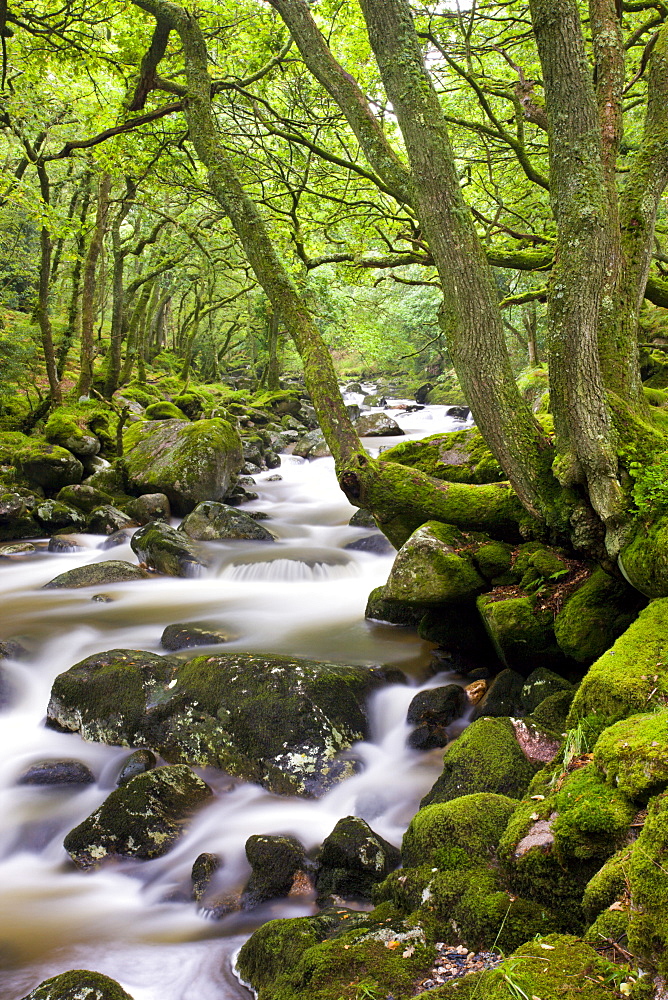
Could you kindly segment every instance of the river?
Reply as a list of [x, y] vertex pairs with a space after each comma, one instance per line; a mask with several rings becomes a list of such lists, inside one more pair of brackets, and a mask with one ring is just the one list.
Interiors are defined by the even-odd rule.
[[[0, 560], [0, 639], [19, 639], [30, 651], [27, 659], [3, 662], [1, 669], [11, 694], [0, 720], [0, 1000], [18, 1000], [44, 979], [69, 969], [84, 968], [104, 973], [119, 981], [135, 1000], [233, 1000], [250, 995], [231, 975], [230, 957], [255, 926], [270, 918], [314, 913], [310, 900], [277, 903], [214, 921], [190, 900], [190, 868], [201, 851], [216, 852], [224, 861], [216, 877], [221, 892], [240, 888], [250, 874], [243, 847], [251, 834], [293, 834], [309, 849], [321, 843], [341, 817], [354, 814], [365, 818], [375, 831], [397, 845], [420, 800], [440, 771], [442, 751], [421, 754], [406, 748], [406, 709], [417, 689], [449, 682], [449, 674], [430, 674], [431, 647], [409, 630], [363, 619], [368, 592], [386, 581], [394, 556], [344, 549], [370, 531], [347, 525], [354, 511], [337, 488], [331, 459], [303, 460], [284, 455], [280, 469], [256, 476], [258, 499], [242, 509], [265, 511], [272, 519], [265, 524], [280, 538], [275, 547], [246, 542], [211, 543], [212, 567], [197, 579], [158, 578], [104, 587], [109, 602], [92, 601], [91, 590], [42, 590], [43, 585], [65, 570], [102, 559], [136, 560], [129, 545], [102, 550], [100, 536], [80, 535], [80, 551], [49, 554], [45, 543], [33, 554]], [[160, 636], [168, 624], [206, 620], [234, 636], [224, 648], [351, 663], [396, 665], [409, 676], [409, 685], [394, 685], [376, 693], [370, 706], [371, 740], [354, 747], [364, 769], [317, 801], [277, 796], [207, 769], [196, 769], [216, 790], [215, 800], [199, 813], [186, 834], [167, 855], [149, 862], [127, 862], [85, 874], [74, 868], [62, 846], [63, 836], [96, 808], [112, 790], [128, 749], [94, 744], [43, 727], [53, 677], [85, 657], [111, 648], [135, 648], [161, 653]], [[75, 759], [89, 765], [97, 783], [57, 788], [16, 784], [30, 765], [46, 760]], [[440, 407], [428, 407], [418, 413], [399, 413], [397, 420], [411, 438], [462, 427]], [[396, 439], [371, 439], [370, 449], [391, 445]]]

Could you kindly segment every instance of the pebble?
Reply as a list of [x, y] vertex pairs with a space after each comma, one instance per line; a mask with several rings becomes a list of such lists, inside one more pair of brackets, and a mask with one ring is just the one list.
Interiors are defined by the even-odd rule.
[[452, 980], [464, 977], [472, 973], [492, 969], [499, 965], [503, 959], [501, 955], [495, 952], [481, 952], [469, 951], [465, 946], [453, 946], [442, 943], [436, 943], [437, 956], [433, 966], [426, 978], [417, 984], [417, 992], [425, 992], [440, 986]]

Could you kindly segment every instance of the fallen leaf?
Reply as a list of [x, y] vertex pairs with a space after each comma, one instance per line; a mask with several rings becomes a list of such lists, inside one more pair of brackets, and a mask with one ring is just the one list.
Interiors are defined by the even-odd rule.
[[393, 950], [397, 949], [400, 945], [400, 942], [396, 940], [391, 940], [386, 943], [386, 947], [389, 949]]
[[626, 908], [619, 900], [610, 905], [608, 909], [611, 911], [622, 911]]
[[544, 943], [540, 943], [540, 947], [545, 950], [555, 950], [555, 946], [552, 946]]

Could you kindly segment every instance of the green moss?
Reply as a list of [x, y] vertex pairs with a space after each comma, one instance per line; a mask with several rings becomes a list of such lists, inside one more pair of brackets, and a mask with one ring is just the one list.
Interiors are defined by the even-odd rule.
[[623, 848], [607, 860], [603, 866], [595, 873], [585, 888], [583, 899], [584, 912], [588, 920], [592, 921], [624, 895], [628, 888], [628, 870], [631, 850], [628, 846]]
[[619, 722], [605, 730], [599, 738], [594, 749], [594, 760], [609, 782], [630, 798], [644, 804], [650, 797], [668, 788], [668, 709], [659, 712], [633, 716]]
[[511, 596], [500, 600], [497, 596], [482, 595], [478, 598], [477, 605], [486, 629], [499, 658], [504, 665], [526, 675], [542, 662], [555, 660], [555, 646], [551, 614], [537, 611], [530, 596], [517, 597], [513, 591]]
[[184, 413], [174, 403], [167, 401], [161, 401], [148, 405], [145, 412], [145, 418], [149, 420], [182, 419], [188, 419]]
[[491, 542], [480, 545], [475, 554], [475, 561], [482, 575], [489, 581], [502, 576], [510, 570], [512, 562], [512, 546], [498, 542]]
[[616, 1000], [620, 995], [616, 987], [619, 982], [636, 979], [634, 975], [625, 975], [625, 970], [602, 958], [586, 943], [573, 936], [550, 934], [542, 938], [525, 943], [495, 969], [429, 991], [430, 1000], [444, 1000], [451, 997], [464, 1000], [509, 1000], [513, 997], [539, 998], [543, 1000]]
[[605, 785], [598, 770], [592, 764], [574, 771], [565, 781], [554, 797], [554, 806], [558, 815], [553, 825], [557, 853], [564, 859], [607, 858], [618, 846], [627, 833], [636, 810], [632, 802], [620, 792]]
[[474, 596], [484, 588], [485, 582], [475, 568], [468, 554], [460, 555], [457, 551], [466, 548], [468, 539], [457, 529], [437, 521], [428, 521], [415, 531], [402, 547], [396, 557], [384, 591], [384, 599], [423, 606], [448, 602], [459, 602]]
[[668, 406], [668, 394], [665, 390], [652, 388], [644, 384], [643, 389], [643, 394], [651, 406], [660, 407]]
[[628, 878], [631, 891], [631, 906], [628, 936], [630, 950], [646, 960], [664, 976], [668, 975], [668, 795], [664, 793], [651, 802], [643, 829], [632, 850], [628, 871]]
[[610, 576], [602, 569], [598, 568], [569, 598], [555, 619], [554, 628], [555, 637], [559, 646], [566, 655], [582, 663], [591, 663], [604, 653], [635, 619], [644, 602], [635, 591], [623, 582]]
[[7, 465], [13, 464], [18, 451], [30, 447], [34, 440], [20, 432], [8, 431], [0, 433], [0, 465]]
[[465, 430], [437, 434], [415, 441], [402, 442], [382, 454], [384, 460], [419, 469], [432, 477], [452, 482], [485, 484], [502, 481], [505, 477], [478, 429], [471, 428]]
[[490, 792], [518, 799], [524, 794], [532, 778], [540, 765], [530, 763], [518, 744], [512, 722], [505, 718], [483, 718], [475, 721], [445, 750], [443, 771], [430, 791], [422, 800], [422, 806], [450, 801], [464, 795], [483, 792]]
[[45, 437], [51, 443], [76, 450], [77, 445], [83, 443], [85, 436], [93, 435], [99, 438], [104, 453], [113, 453], [115, 449], [115, 436], [118, 419], [117, 415], [94, 400], [61, 405], [52, 411], [45, 426]]
[[632, 586], [646, 596], [652, 598], [668, 596], [668, 515], [664, 515], [651, 523], [639, 523], [632, 539], [622, 550], [618, 559], [619, 565], [626, 578]]
[[659, 704], [668, 696], [668, 599], [653, 600], [634, 622], [590, 668], [577, 692], [568, 719], [569, 728], [575, 727], [579, 720], [590, 714], [596, 714], [610, 724], [630, 715], [646, 711]]
[[102, 974], [85, 970], [71, 970], [45, 981], [29, 993], [23, 1000], [132, 1000], [131, 996], [123, 990], [117, 982]]
[[471, 852], [481, 860], [492, 856], [509, 819], [517, 806], [518, 802], [503, 795], [488, 793], [476, 793], [460, 797], [448, 802], [429, 805], [419, 811], [413, 818], [402, 840], [402, 858], [406, 866], [421, 864], [430, 859], [437, 865], [440, 849], [458, 847]]
[[554, 734], [561, 734], [565, 732], [568, 714], [575, 695], [575, 687], [568, 690], [564, 690], [549, 695], [531, 712], [531, 720], [538, 728]]

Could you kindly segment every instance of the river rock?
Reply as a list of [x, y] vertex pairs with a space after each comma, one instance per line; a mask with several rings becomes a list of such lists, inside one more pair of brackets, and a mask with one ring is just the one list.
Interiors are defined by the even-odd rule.
[[21, 643], [10, 640], [0, 640], [0, 661], [7, 659], [15, 660], [24, 658], [28, 655], [28, 651]]
[[321, 430], [315, 429], [308, 432], [300, 437], [293, 450], [293, 454], [298, 457], [307, 458], [317, 458], [330, 456], [331, 452], [325, 440], [324, 435]]
[[333, 831], [323, 842], [318, 858], [319, 866], [316, 882], [318, 898], [322, 900], [331, 895], [369, 899], [374, 885], [382, 881], [400, 863], [401, 855], [399, 850], [373, 831], [363, 819], [351, 815], [338, 821]]
[[191, 878], [193, 889], [193, 897], [199, 902], [203, 901], [210, 886], [212, 878], [221, 866], [221, 860], [216, 854], [208, 852], [203, 852], [198, 856], [193, 864], [191, 871]]
[[78, 567], [60, 574], [45, 585], [43, 589], [79, 588], [134, 581], [147, 578], [148, 574], [139, 567], [127, 562], [118, 560], [110, 560]]
[[210, 541], [226, 539], [244, 539], [275, 542], [274, 536], [259, 524], [249, 515], [226, 504], [209, 501], [199, 504], [192, 513], [185, 517], [178, 529], [192, 539]]
[[473, 715], [474, 720], [485, 716], [494, 717], [509, 717], [522, 714], [522, 693], [525, 681], [521, 674], [509, 669], [504, 669], [490, 683], [485, 694], [475, 707]]
[[117, 982], [102, 974], [85, 970], [73, 970], [61, 974], [45, 981], [35, 988], [21, 1000], [80, 1000], [134, 1000]]
[[119, 773], [116, 784], [119, 786], [125, 785], [131, 780], [139, 774], [145, 773], [156, 767], [156, 756], [150, 749], [138, 749], [127, 758], [124, 762]]
[[202, 623], [184, 623], [167, 626], [164, 630], [161, 637], [161, 644], [163, 648], [172, 651], [201, 646], [215, 645], [231, 641], [237, 637], [233, 634], [214, 628], [203, 627]]
[[218, 767], [246, 780], [255, 781], [278, 793], [317, 795], [356, 771], [355, 762], [336, 757], [367, 734], [366, 698], [387, 680], [396, 680], [395, 672], [372, 668], [243, 653], [198, 657], [187, 662], [142, 651], [118, 649], [90, 656], [54, 679], [47, 715], [49, 724], [61, 730], [79, 732], [83, 738], [103, 743], [150, 747], [168, 761]]
[[477, 599], [477, 606], [487, 632], [502, 663], [527, 677], [537, 666], [564, 662], [563, 653], [557, 648], [552, 626], [553, 620], [551, 612], [539, 610], [530, 596], [518, 596], [514, 588], [508, 596], [495, 594], [484, 594]]
[[307, 861], [304, 847], [296, 838], [289, 836], [269, 836], [253, 835], [247, 841], [245, 847], [247, 859], [253, 870], [243, 893], [243, 903], [245, 907], [251, 908], [271, 899], [287, 896], [291, 891], [297, 872], [307, 869]]
[[372, 553], [378, 555], [387, 555], [396, 551], [394, 547], [388, 539], [379, 532], [372, 535], [368, 535], [362, 538], [347, 544], [344, 549], [348, 551], [360, 551]]
[[530, 714], [548, 697], [563, 691], [573, 691], [573, 686], [559, 675], [545, 668], [538, 668], [531, 673], [526, 680], [520, 695], [521, 707], [524, 713]]
[[49, 538], [48, 552], [60, 553], [73, 552], [84, 550], [86, 546], [82, 545], [80, 538], [76, 535], [58, 532]]
[[64, 487], [58, 493], [56, 498], [59, 502], [73, 506], [85, 513], [89, 513], [98, 507], [113, 503], [113, 497], [107, 492], [84, 483]]
[[127, 507], [128, 514], [140, 525], [144, 525], [152, 521], [164, 521], [168, 522], [171, 516], [171, 509], [167, 496], [161, 492], [151, 494], [145, 494], [133, 500]]
[[173, 513], [183, 516], [191, 511], [202, 500], [222, 500], [230, 489], [236, 475], [243, 463], [241, 443], [237, 430], [226, 420], [216, 418], [192, 422], [180, 420], [167, 420], [140, 422], [131, 426], [125, 435], [125, 465], [130, 487], [140, 493], [164, 493], [169, 499]]
[[465, 600], [485, 589], [485, 581], [477, 571], [468, 555], [461, 555], [458, 550], [463, 550], [470, 541], [455, 528], [432, 520], [424, 524], [413, 533], [399, 550], [384, 590], [384, 600], [426, 605]]
[[353, 514], [348, 523], [352, 526], [377, 529], [377, 525], [373, 515], [370, 511], [360, 508]]
[[64, 845], [77, 867], [85, 870], [97, 867], [106, 860], [125, 858], [147, 860], [166, 854], [179, 837], [194, 812], [212, 798], [212, 790], [185, 765], [161, 767], [136, 776], [126, 784], [114, 790], [100, 807], [65, 836]]
[[385, 588], [381, 586], [376, 588], [370, 593], [365, 611], [365, 618], [374, 621], [379, 621], [397, 625], [413, 627], [417, 626], [426, 612], [426, 606], [417, 606], [407, 603], [386, 601], [384, 597]]
[[209, 564], [202, 551], [183, 533], [160, 521], [153, 521], [139, 529], [131, 539], [131, 546], [141, 563], [158, 572], [168, 575], [182, 577], [190, 577], [198, 575]]
[[85, 517], [79, 510], [67, 504], [54, 500], [45, 500], [36, 506], [33, 516], [49, 535], [60, 529], [83, 530], [85, 526]]
[[363, 414], [356, 423], [356, 431], [360, 437], [403, 436], [405, 433], [398, 423], [391, 417], [384, 413]]
[[49, 492], [56, 492], [64, 486], [80, 482], [84, 471], [82, 463], [69, 451], [61, 447], [33, 442], [18, 451], [17, 460], [20, 470], [32, 486], [38, 486]]
[[449, 740], [447, 726], [455, 719], [462, 715], [469, 703], [464, 688], [454, 683], [420, 692], [414, 697], [409, 706], [407, 714], [407, 724], [417, 727], [409, 737], [408, 744], [415, 749], [424, 750], [445, 746]]
[[88, 517], [87, 529], [91, 534], [112, 535], [119, 531], [137, 526], [138, 522], [134, 520], [122, 511], [112, 505], [106, 505], [95, 508]]
[[95, 777], [87, 766], [82, 762], [75, 760], [44, 760], [31, 765], [17, 780], [17, 785], [61, 786], [66, 785], [84, 785], [94, 783]]

